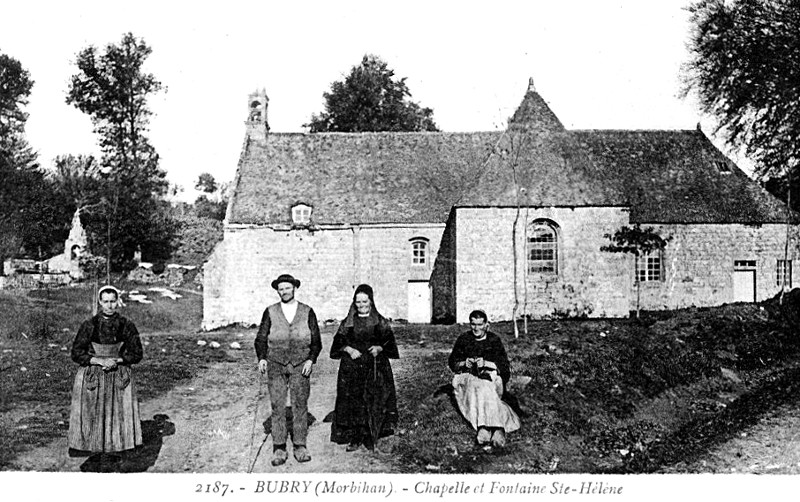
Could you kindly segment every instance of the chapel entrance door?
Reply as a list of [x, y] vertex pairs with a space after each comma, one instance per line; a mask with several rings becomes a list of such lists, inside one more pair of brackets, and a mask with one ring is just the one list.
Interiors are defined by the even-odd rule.
[[431, 320], [431, 297], [429, 281], [408, 281], [408, 321], [412, 323], [429, 323]]

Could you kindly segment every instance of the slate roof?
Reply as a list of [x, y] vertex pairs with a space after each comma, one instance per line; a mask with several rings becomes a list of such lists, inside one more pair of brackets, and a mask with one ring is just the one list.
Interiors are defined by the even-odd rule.
[[[672, 131], [586, 130], [571, 132], [607, 179], [614, 180], [629, 199], [631, 207], [630, 221], [644, 223], [741, 223], [752, 224], [786, 222], [786, 206], [755, 182], [719, 151], [700, 130], [680, 130]], [[729, 169], [728, 173], [722, 173], [719, 166]]]
[[313, 206], [312, 221], [318, 224], [383, 223], [444, 223], [453, 204], [468, 185], [473, 182], [490, 151], [503, 132], [473, 133], [355, 133], [269, 134], [266, 140], [250, 140], [246, 145], [241, 159], [228, 216], [228, 223], [253, 224], [291, 224], [291, 206], [298, 202]]
[[[631, 222], [654, 223], [764, 223], [785, 221], [784, 206], [722, 155], [700, 131], [567, 131], [540, 96], [530, 89], [505, 131], [466, 133], [362, 133], [268, 134], [266, 140], [248, 138], [242, 154], [228, 214], [228, 224], [291, 224], [290, 207], [296, 203], [313, 205], [312, 221], [318, 224], [413, 223], [444, 223], [452, 207], [516, 206], [518, 185], [520, 204], [534, 206], [631, 206]], [[732, 172], [721, 174], [717, 163], [723, 162]]]
[[465, 192], [455, 206], [502, 206], [509, 207], [518, 205], [539, 206], [628, 206], [627, 197], [619, 188], [618, 184], [606, 178], [604, 172], [596, 167], [573, 135], [567, 131], [538, 93], [529, 90], [512, 118], [494, 156], [490, 159], [478, 184]]

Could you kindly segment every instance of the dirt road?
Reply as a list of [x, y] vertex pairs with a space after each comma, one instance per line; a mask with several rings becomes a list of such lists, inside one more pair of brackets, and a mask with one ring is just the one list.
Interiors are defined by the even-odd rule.
[[[112, 469], [124, 472], [248, 472], [265, 437], [263, 423], [271, 412], [265, 378], [257, 374], [252, 346], [253, 332], [240, 334], [241, 350], [227, 349], [232, 362], [216, 363], [200, 370], [194, 378], [158, 397], [140, 404], [146, 446], [138, 455], [123, 457], [122, 462]], [[321, 421], [334, 407], [338, 361], [331, 360], [327, 355], [331, 335], [323, 333], [323, 349], [312, 375], [309, 411], [317, 420], [309, 429], [308, 446], [313, 460], [304, 464], [297, 463], [290, 453], [288, 463], [275, 469], [270, 463], [272, 441], [269, 436], [255, 462], [253, 472], [392, 472], [391, 458], [380, 451], [397, 438], [386, 438], [374, 454], [363, 449], [346, 454], [344, 446], [329, 442], [330, 424]], [[70, 472], [95, 469], [84, 457], [69, 457], [65, 433], [63, 437], [48, 445], [21, 454], [14, 462], [21, 470]], [[403, 359], [393, 363], [395, 374], [403, 373]], [[212, 335], [205, 335], [208, 340], [214, 339]]]

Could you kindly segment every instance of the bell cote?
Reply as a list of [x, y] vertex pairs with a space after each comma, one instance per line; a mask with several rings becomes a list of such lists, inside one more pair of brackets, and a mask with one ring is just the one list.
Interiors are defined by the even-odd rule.
[[267, 117], [267, 111], [269, 99], [264, 88], [248, 94], [248, 107], [246, 124], [248, 136], [255, 139], [265, 139], [269, 128]]

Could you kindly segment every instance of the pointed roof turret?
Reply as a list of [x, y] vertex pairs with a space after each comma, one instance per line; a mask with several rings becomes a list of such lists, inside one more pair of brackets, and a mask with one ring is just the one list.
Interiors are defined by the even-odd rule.
[[563, 125], [544, 100], [536, 91], [532, 78], [530, 78], [526, 93], [522, 101], [512, 117], [509, 120], [509, 128], [541, 129], [553, 132], [564, 132], [565, 129]]
[[605, 180], [582, 147], [564, 127], [560, 121], [536, 90], [530, 78], [525, 95], [516, 111], [509, 121], [507, 129], [495, 148], [483, 174], [475, 186], [461, 197], [456, 206], [513, 206], [518, 204], [525, 206], [539, 206], [626, 205], [626, 198]]

